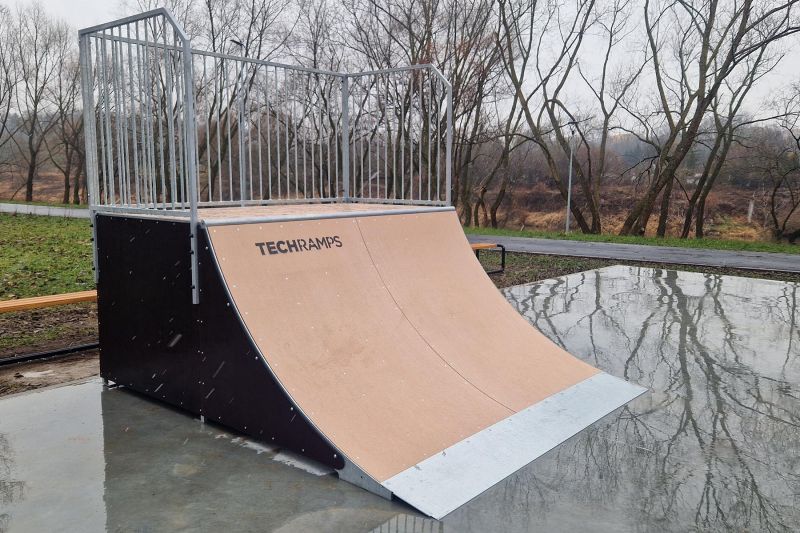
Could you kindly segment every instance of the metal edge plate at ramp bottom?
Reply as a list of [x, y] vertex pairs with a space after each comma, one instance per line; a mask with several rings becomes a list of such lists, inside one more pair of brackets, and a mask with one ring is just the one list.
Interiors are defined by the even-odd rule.
[[461, 506], [606, 415], [644, 393], [647, 389], [601, 372], [537, 403], [463, 440], [386, 480], [381, 484], [395, 495], [426, 514], [439, 519]]

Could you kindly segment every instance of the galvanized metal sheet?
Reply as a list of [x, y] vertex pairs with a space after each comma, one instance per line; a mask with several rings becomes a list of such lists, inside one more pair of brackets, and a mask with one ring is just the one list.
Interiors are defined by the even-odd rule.
[[426, 514], [436, 518], [441, 518], [527, 465], [556, 446], [629, 401], [644, 393], [646, 389], [606, 374], [599, 373], [535, 404], [453, 445], [383, 482], [383, 486], [397, 496]]

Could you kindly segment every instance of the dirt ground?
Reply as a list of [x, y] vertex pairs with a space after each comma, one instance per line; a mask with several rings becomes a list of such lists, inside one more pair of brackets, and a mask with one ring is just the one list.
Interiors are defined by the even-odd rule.
[[0, 396], [12, 394], [87, 378], [99, 375], [99, 350], [93, 350], [58, 359], [4, 366], [0, 366]]
[[97, 342], [97, 311], [95, 303], [82, 303], [64, 306], [11, 313], [0, 314], [0, 360], [17, 355], [39, 352]]

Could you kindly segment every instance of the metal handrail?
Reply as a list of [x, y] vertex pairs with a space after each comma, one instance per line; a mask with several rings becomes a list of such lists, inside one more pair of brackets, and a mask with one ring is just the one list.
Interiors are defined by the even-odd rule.
[[312, 68], [191, 48], [191, 39], [168, 9], [160, 8], [79, 30], [81, 77], [83, 88], [87, 176], [92, 220], [97, 212], [122, 213], [189, 210], [191, 233], [193, 299], [197, 302], [197, 228], [199, 207], [316, 202], [373, 202], [431, 206], [451, 204], [451, 188], [453, 128], [452, 87], [436, 65], [422, 64], [352, 73]]

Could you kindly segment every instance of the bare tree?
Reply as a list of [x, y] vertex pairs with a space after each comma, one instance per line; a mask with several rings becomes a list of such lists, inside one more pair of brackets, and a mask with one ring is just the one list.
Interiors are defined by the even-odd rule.
[[13, 22], [13, 58], [19, 71], [19, 85], [15, 94], [15, 101], [20, 117], [20, 125], [16, 135], [12, 137], [26, 166], [25, 201], [32, 201], [34, 184], [40, 166], [43, 161], [42, 150], [47, 136], [57, 123], [52, 113], [48, 108], [53, 85], [57, 80], [61, 65], [66, 60], [71, 42], [70, 33], [66, 25], [51, 18], [40, 4], [18, 7]]
[[[15, 56], [13, 48], [13, 23], [0, 24], [0, 151], [9, 142], [13, 133], [13, 127], [10, 120], [15, 91], [18, 79], [18, 71], [16, 67]], [[7, 7], [0, 5], [0, 20], [11, 21], [13, 16]]]
[[[356, 55], [352, 60], [357, 67], [389, 68], [411, 64], [431, 63], [438, 67], [453, 86], [453, 203], [459, 208], [463, 224], [472, 224], [475, 186], [474, 164], [478, 146], [497, 135], [490, 128], [494, 100], [501, 96], [503, 88], [501, 50], [492, 34], [495, 22], [495, 12], [492, 0], [439, 2], [434, 0], [395, 0], [388, 2], [373, 0], [352, 0], [346, 6], [353, 24], [346, 32], [350, 49]], [[400, 98], [407, 101], [411, 95], [404, 94]]]
[[[678, 169], [695, 145], [708, 112], [726, 81], [735, 73], [752, 66], [751, 60], [781, 40], [800, 31], [796, 1], [772, 2], [749, 0], [731, 2], [715, 0], [701, 2], [645, 0], [643, 13], [647, 42], [652, 59], [650, 64], [655, 88], [655, 107], [646, 117], [662, 120], [667, 130], [666, 135], [647, 139], [658, 152], [652, 180], [644, 194], [636, 203], [623, 224], [620, 234], [639, 234], [645, 229], [660, 194], [662, 198], [657, 235], [664, 236], [666, 229], [666, 217]], [[647, 120], [638, 114], [637, 119], [641, 122]]]
[[[570, 154], [571, 137], [563, 129], [568, 126], [576, 129], [581, 119], [566, 108], [561, 97], [578, 61], [578, 56], [588, 30], [596, 20], [594, 0], [580, 0], [573, 6], [563, 2], [548, 2], [509, 0], [500, 0], [498, 4], [499, 18], [498, 45], [502, 46], [504, 66], [527, 127], [525, 131], [518, 133], [537, 145], [544, 155], [550, 179], [566, 201], [568, 194], [568, 187], [557, 158], [558, 152]], [[575, 156], [576, 175], [590, 209], [592, 220], [588, 220], [576, 202], [571, 204], [571, 211], [580, 229], [585, 233], [600, 231], [599, 208], [593, 201], [591, 172], [585, 172]], [[587, 150], [590, 145], [583, 130], [577, 128], [579, 141]]]
[[79, 100], [80, 96], [80, 73], [77, 58], [73, 57], [60, 65], [59, 73], [52, 89], [52, 99], [55, 124], [53, 130], [52, 139], [46, 141], [51, 162], [62, 173], [64, 180], [64, 189], [62, 203], [69, 203], [71, 198], [73, 203], [79, 204], [82, 198], [81, 191], [83, 187], [85, 158], [85, 148], [83, 136], [83, 123]]

